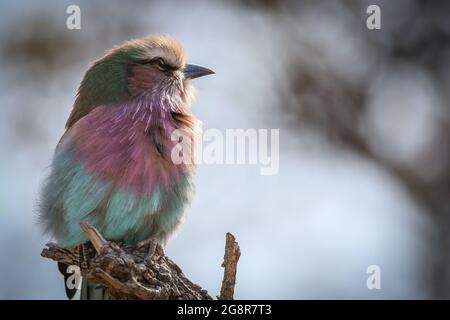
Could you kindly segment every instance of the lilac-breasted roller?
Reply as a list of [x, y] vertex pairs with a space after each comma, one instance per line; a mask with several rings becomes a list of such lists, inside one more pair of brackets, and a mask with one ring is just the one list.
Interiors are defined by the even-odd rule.
[[[129, 41], [108, 51], [105, 56], [94, 62], [87, 71], [79, 87], [73, 109], [66, 124], [66, 130], [56, 148], [49, 175], [42, 190], [40, 212], [41, 221], [47, 233], [54, 237], [59, 245], [69, 247], [82, 244], [88, 240], [79, 226], [82, 221], [94, 225], [106, 239], [134, 244], [152, 237], [164, 245], [168, 238], [181, 223], [186, 205], [190, 202], [193, 190], [194, 162], [174, 163], [171, 158], [173, 148], [176, 143], [171, 136], [175, 129], [183, 129], [195, 146], [198, 122], [190, 109], [192, 94], [191, 79], [214, 73], [210, 69], [185, 63], [183, 47], [171, 37], [149, 36], [140, 39]], [[82, 297], [91, 299], [94, 289], [83, 283]], [[75, 292], [66, 288], [66, 293], [73, 296]]]

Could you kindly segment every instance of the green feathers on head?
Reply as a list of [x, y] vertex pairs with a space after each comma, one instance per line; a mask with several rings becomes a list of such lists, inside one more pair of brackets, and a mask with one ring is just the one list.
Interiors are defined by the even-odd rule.
[[103, 105], [114, 105], [125, 101], [129, 98], [128, 85], [128, 74], [129, 70], [128, 66], [137, 61], [141, 53], [139, 49], [130, 50], [130, 48], [116, 48], [107, 53], [105, 56], [93, 63], [86, 73], [80, 85], [72, 112], [66, 124], [66, 128], [70, 128], [77, 121], [98, 106]]

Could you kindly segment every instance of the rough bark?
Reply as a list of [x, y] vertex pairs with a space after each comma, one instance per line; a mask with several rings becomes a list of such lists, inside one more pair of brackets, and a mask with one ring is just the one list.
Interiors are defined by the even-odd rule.
[[238, 244], [235, 240], [235, 237], [230, 233], [226, 233], [226, 240], [224, 260], [222, 266], [224, 269], [224, 275], [220, 295], [218, 298], [221, 300], [233, 300], [237, 269], [237, 264], [240, 257], [240, 249]]
[[[108, 298], [114, 300], [118, 299], [125, 300], [133, 299], [148, 300], [175, 299], [198, 300], [212, 300], [208, 292], [188, 279], [177, 265], [165, 255], [161, 246], [151, 239], [134, 246], [118, 242], [108, 241], [91, 225], [82, 223], [81, 227], [91, 241], [83, 245], [71, 248], [63, 248], [53, 243], [49, 243], [42, 251], [41, 256], [69, 265], [77, 265], [80, 269], [81, 275], [93, 283], [105, 288]], [[223, 265], [225, 267], [223, 283], [220, 296], [221, 299], [233, 299], [237, 263], [239, 258], [239, 247], [231, 234], [227, 232], [226, 250]]]

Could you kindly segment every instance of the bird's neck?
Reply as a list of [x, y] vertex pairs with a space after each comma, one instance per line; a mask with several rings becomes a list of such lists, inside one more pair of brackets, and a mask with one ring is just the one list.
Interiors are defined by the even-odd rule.
[[[126, 135], [130, 135], [129, 140], [132, 141], [135, 137], [140, 135], [149, 136], [155, 145], [163, 145], [167, 147], [171, 146], [175, 143], [173, 140], [173, 135], [184, 135], [194, 146], [197, 141], [200, 130], [199, 122], [191, 112], [186, 102], [182, 99], [172, 98], [169, 96], [141, 95], [131, 100], [114, 111], [111, 124], [122, 132]], [[168, 157], [170, 149], [166, 147], [166, 152]], [[177, 132], [173, 131], [181, 130]]]
[[132, 98], [126, 103], [119, 107], [116, 117], [117, 122], [125, 121], [135, 128], [143, 129], [147, 133], [156, 128], [162, 129], [168, 133], [175, 129], [175, 125], [173, 121], [172, 113], [186, 110], [185, 109], [181, 102], [176, 99], [166, 95], [164, 96], [157, 94], [152, 95], [148, 94], [142, 94]]

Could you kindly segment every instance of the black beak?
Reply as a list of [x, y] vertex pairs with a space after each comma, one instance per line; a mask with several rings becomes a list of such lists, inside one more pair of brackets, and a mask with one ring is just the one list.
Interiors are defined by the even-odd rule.
[[214, 74], [215, 72], [207, 68], [196, 65], [190, 64], [186, 64], [184, 70], [184, 75], [185, 79], [193, 79], [211, 74]]

